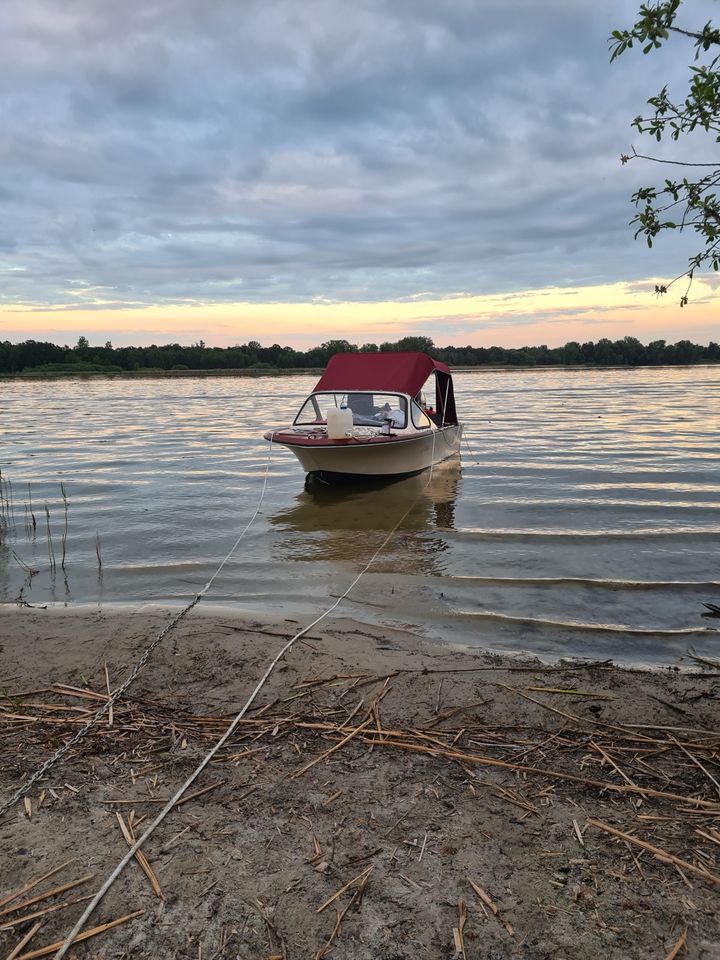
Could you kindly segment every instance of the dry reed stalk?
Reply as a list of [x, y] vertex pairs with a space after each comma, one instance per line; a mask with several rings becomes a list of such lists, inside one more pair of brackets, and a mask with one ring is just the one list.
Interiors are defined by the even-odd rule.
[[0, 911], [0, 918], [32, 905], [33, 904], [59, 894], [75, 888], [87, 882], [94, 877], [92, 873], [79, 879], [49, 890], [35, 896], [14, 906], [8, 907]]
[[0, 907], [4, 907], [8, 903], [32, 889], [40, 883], [59, 872], [75, 861], [75, 857], [63, 863], [37, 878], [27, 883], [20, 888], [0, 899]]
[[308, 770], [340, 749], [370, 724], [370, 718], [367, 718], [360, 726], [355, 728], [338, 743], [328, 750], [305, 765], [298, 771], [291, 775], [291, 779], [296, 779], [303, 775]]
[[665, 960], [675, 960], [681, 949], [685, 946], [688, 931], [686, 927], [674, 945], [666, 956]]
[[[159, 803], [163, 804], [167, 803], [169, 798], [137, 797], [139, 798], [129, 799], [115, 798], [98, 801], [104, 804], [128, 804]], [[177, 808], [217, 788], [227, 782], [226, 780], [221, 780], [213, 783], [202, 789], [186, 795], [176, 802], [173, 809]]]
[[466, 960], [466, 954], [463, 933], [464, 928], [467, 921], [467, 908], [464, 900], [460, 899], [458, 902], [458, 926], [453, 928], [453, 934], [456, 953]]
[[464, 754], [456, 751], [434, 749], [407, 742], [388, 740], [374, 741], [384, 745], [435, 756], [441, 756], [471, 764], [498, 767], [570, 782], [580, 783], [606, 791], [621, 793], [630, 793], [677, 801], [710, 809], [714, 812], [720, 813], [720, 806], [715, 802], [681, 795], [666, 791], [622, 785], [554, 770], [522, 765], [480, 756]]
[[62, 553], [61, 566], [63, 570], [65, 570], [66, 564], [66, 553], [68, 530], [68, 501], [66, 489], [64, 484], [61, 480], [60, 486], [64, 509], [64, 525], [62, 537]]
[[22, 950], [42, 927], [42, 922], [38, 921], [22, 938], [7, 957], [6, 960], [15, 960]]
[[93, 896], [89, 895], [87, 896], [79, 897], [58, 903], [26, 915], [19, 917], [0, 925], [0, 931], [8, 930], [12, 929], [29, 921], [46, 915], [52, 913], [69, 908], [70, 906], [90, 900]]
[[[720, 806], [707, 772], [720, 757], [720, 736], [692, 727], [644, 725], [642, 734], [635, 725], [593, 724], [592, 739], [588, 739], [588, 719], [550, 708], [563, 719], [553, 734], [543, 721], [524, 718], [497, 728], [485, 714], [470, 716], [468, 707], [452, 707], [444, 716], [416, 719], [411, 727], [383, 728], [378, 707], [388, 690], [387, 677], [372, 677], [367, 682], [386, 684], [362, 718], [352, 723], [362, 706], [361, 701], [349, 714], [337, 694], [337, 685], [345, 684], [348, 693], [363, 675], [317, 679], [304, 692], [303, 708], [276, 698], [242, 720], [225, 751], [214, 759], [218, 763], [250, 760], [253, 765], [297, 757], [300, 776], [355, 739], [355, 750], [393, 747], [440, 762], [458, 764], [468, 779], [471, 792], [479, 785], [473, 770], [480, 766], [510, 771], [525, 779], [539, 777], [565, 784], [571, 798], [586, 786], [598, 791], [602, 803], [615, 803], [614, 798], [642, 798], [646, 801], [639, 818], [653, 820], [654, 838], [663, 844], [663, 829], [676, 840], [678, 828], [684, 831], [689, 849], [695, 847], [706, 863], [718, 844], [710, 818], [720, 815]], [[92, 743], [117, 755], [113, 763], [132, 764], [135, 780], [170, 763], [155, 761], [175, 743], [190, 737], [199, 742], [212, 740], [228, 724], [225, 713], [193, 713], [162, 698], [131, 697], [116, 705], [113, 729], [102, 723], [91, 732]], [[102, 691], [60, 684], [0, 697], [0, 725], [5, 727], [0, 741], [0, 760], [42, 746], [48, 734], [72, 733], [82, 718], [108, 699], [109, 675], [101, 677]], [[520, 792], [488, 782], [494, 793], [528, 814], [541, 810]], [[609, 763], [622, 782], [609, 782], [584, 775], [586, 764]], [[157, 796], [102, 801], [118, 805], [168, 802]], [[219, 781], [182, 799], [182, 803], [193, 800], [223, 783]], [[434, 722], [460, 714], [454, 726], [440, 729]], [[541, 751], [535, 766], [526, 765], [524, 757]], [[258, 785], [231, 800], [239, 803]], [[663, 803], [656, 814], [650, 804]], [[672, 783], [673, 791], [657, 788]], [[312, 746], [326, 741], [318, 752]], [[699, 762], [689, 763], [688, 752]], [[705, 867], [697, 867], [707, 880]], [[706, 852], [697, 846], [704, 840]], [[52, 789], [49, 796], [61, 799]]]
[[9, 507], [11, 522], [14, 529], [16, 525], [14, 507], [14, 499], [13, 492], [12, 481], [6, 479], [6, 491], [9, 495]]
[[612, 701], [618, 698], [608, 694], [599, 694], [594, 692], [575, 689], [576, 688], [557, 688], [549, 687], [529, 686], [524, 689], [534, 692], [540, 692], [561, 695], [577, 696], [590, 698], [596, 700]]
[[[581, 725], [589, 725], [622, 733], [627, 735], [628, 731], [621, 726], [606, 723], [602, 721], [586, 718], [582, 718], [558, 709], [526, 694], [501, 682], [497, 682], [497, 685], [519, 696], [524, 699], [564, 718], [572, 721]], [[650, 743], [656, 742], [651, 738], [636, 733], [637, 738]]]
[[50, 524], [50, 513], [48, 505], [46, 503], [44, 506], [46, 521], [47, 544], [50, 570], [53, 574], [56, 568], [56, 563]]
[[[146, 912], [143, 910], [139, 910], [130, 914], [125, 915], [110, 922], [98, 925], [77, 935], [73, 942], [77, 943], [94, 937], [132, 919], [142, 916]], [[46, 956], [58, 950], [65, 942], [61, 940], [39, 949], [21, 955], [15, 960], [33, 960], [38, 957]]]
[[76, 687], [66, 684], [61, 684], [57, 683], [53, 685], [52, 689], [72, 696], [95, 700], [105, 701], [111, 698], [108, 695], [83, 688]]
[[31, 485], [28, 481], [28, 488], [29, 510], [31, 519], [32, 531], [32, 535], [34, 536], [36, 530], [37, 522], [33, 509]]
[[[111, 699], [111, 691], [107, 663], [105, 663], [104, 666], [106, 685], [108, 699]], [[108, 712], [108, 727], [112, 727], [113, 723], [113, 707], [111, 703]]]
[[502, 925], [510, 936], [514, 936], [514, 929], [511, 923], [503, 918], [498, 907], [485, 891], [471, 879], [467, 878], [470, 885], [478, 897], [488, 908], [491, 912]]
[[318, 908], [316, 909], [316, 913], [321, 913], [347, 890], [354, 885], [368, 876], [374, 867], [371, 865], [355, 877], [346, 883]]
[[706, 768], [687, 748], [687, 747], [680, 743], [675, 737], [671, 736], [670, 738], [689, 758], [705, 775], [712, 783], [720, 797], [720, 784], [710, 772]]
[[621, 777], [628, 784], [635, 789], [638, 789], [636, 784], [626, 775], [607, 752], [600, 746], [591, 740], [589, 745], [596, 750], [603, 758]]
[[10, 553], [15, 561], [16, 561], [23, 571], [31, 577], [35, 576], [39, 572], [38, 569], [32, 568], [23, 561], [11, 547]]
[[[333, 942], [340, 933], [341, 925], [344, 918], [351, 908], [357, 903], [359, 904], [362, 900], [368, 880], [371, 867], [366, 871], [348, 903], [342, 910], [336, 910], [336, 918], [334, 926], [329, 938], [316, 954], [315, 960], [321, 960], [325, 957]], [[339, 891], [337, 896], [343, 891]]]
[[706, 880], [720, 885], [720, 877], [703, 868], [698, 867], [660, 848], [593, 818], [588, 818], [588, 824], [604, 831], [628, 843], [633, 844], [651, 853], [662, 862], [671, 863]]
[[[145, 855], [141, 849], [135, 851], [134, 857], [150, 883], [154, 893], [160, 900], [165, 900], [157, 877]], [[117, 819], [124, 837], [129, 847], [132, 847], [136, 839], [130, 826], [126, 825], [120, 813], [116, 812]]]

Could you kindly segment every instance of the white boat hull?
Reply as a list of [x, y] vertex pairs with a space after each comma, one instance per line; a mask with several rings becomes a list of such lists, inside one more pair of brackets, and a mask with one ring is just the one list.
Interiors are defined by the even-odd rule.
[[377, 438], [365, 441], [337, 441], [293, 442], [284, 431], [274, 437], [275, 441], [288, 447], [295, 455], [307, 474], [318, 474], [329, 478], [373, 478], [406, 476], [422, 472], [430, 467], [459, 453], [463, 425], [455, 424], [406, 436], [401, 435], [379, 442]]

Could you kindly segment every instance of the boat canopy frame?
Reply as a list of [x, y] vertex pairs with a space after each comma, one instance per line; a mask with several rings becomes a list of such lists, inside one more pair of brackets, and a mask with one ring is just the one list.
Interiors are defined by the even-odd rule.
[[325, 371], [312, 392], [325, 391], [372, 391], [407, 394], [413, 399], [421, 391], [429, 377], [435, 374], [435, 422], [440, 425], [454, 425], [458, 424], [451, 371], [446, 365], [421, 352], [356, 352], [335, 354], [331, 357]]

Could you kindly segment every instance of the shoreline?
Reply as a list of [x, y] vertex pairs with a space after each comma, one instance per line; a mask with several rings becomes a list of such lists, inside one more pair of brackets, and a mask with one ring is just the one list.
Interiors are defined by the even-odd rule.
[[[451, 958], [460, 936], [468, 957], [611, 960], [668, 955], [686, 931], [679, 957], [712, 960], [720, 951], [717, 914], [720, 799], [711, 779], [720, 766], [720, 735], [717, 731], [718, 671], [633, 671], [603, 663], [550, 665], [444, 646], [405, 631], [338, 617], [300, 639], [280, 664], [228, 746], [190, 791], [199, 795], [172, 813], [143, 848], [162, 894], [132, 862], [89, 925], [145, 911], [78, 949], [78, 956], [170, 957], [262, 957], [415, 958]], [[28, 797], [0, 820], [0, 898], [73, 857], [75, 862], [37, 890], [94, 875], [55, 902], [94, 892], [127, 849], [117, 816], [136, 833], [206, 753], [285, 640], [303, 625], [291, 619], [241, 617], [229, 609], [194, 611], [162, 642], [116, 709]], [[122, 679], [167, 620], [167, 611], [0, 609], [0, 796], [4, 800]], [[71, 905], [47, 914], [28, 951], [66, 935], [82, 908]], [[8, 928], [0, 914], [0, 946], [11, 952], [32, 923]], [[660, 860], [637, 840], [662, 852]], [[320, 910], [348, 882], [347, 890]]]
[[[324, 372], [324, 367], [307, 368], [286, 368], [264, 369], [241, 368], [233, 369], [200, 369], [178, 370], [146, 369], [114, 371], [60, 371], [35, 373], [31, 370], [17, 373], [0, 373], [0, 380], [47, 380], [80, 378], [135, 379], [238, 377], [252, 378], [286, 376], [318, 376]], [[544, 372], [556, 370], [575, 371], [616, 370], [690, 369], [700, 367], [719, 367], [720, 362], [704, 361], [700, 363], [672, 364], [554, 364], [529, 366], [502, 364], [468, 366], [464, 365], [451, 366], [453, 374], [476, 372]]]
[[[585, 657], [579, 654], [543, 655], [528, 649], [518, 649], [511, 651], [443, 638], [435, 643], [427, 638], [429, 633], [443, 631], [443, 620], [426, 620], [422, 623], [405, 623], [386, 618], [376, 621], [361, 620], [348, 613], [331, 617], [331, 623], [341, 619], [380, 634], [385, 630], [414, 637], [419, 649], [433, 650], [436, 655], [470, 657], [496, 666], [515, 667], [519, 666], [541, 669], [586, 669], [600, 664], [612, 666], [613, 670], [633, 674], [707, 676], [710, 669], [720, 670], [720, 658], [707, 658], [688, 651], [679, 658], [692, 663], [669, 662], [619, 661], [613, 658]], [[169, 620], [187, 606], [187, 602], [148, 601], [128, 602], [119, 601], [83, 602], [52, 601], [32, 603], [0, 600], [0, 634], [4, 615], [17, 611], [37, 611], [46, 617], [87, 618], [149, 617]], [[264, 614], [258, 609], [248, 609], [244, 604], [235, 606], [230, 603], [205, 602], [192, 609], [193, 619], [213, 621], [226, 617], [249, 627], [265, 623], [268, 627], [293, 623], [300, 630], [305, 620], [314, 619], [314, 615], [303, 616], [289, 609], [286, 616], [279, 614]]]

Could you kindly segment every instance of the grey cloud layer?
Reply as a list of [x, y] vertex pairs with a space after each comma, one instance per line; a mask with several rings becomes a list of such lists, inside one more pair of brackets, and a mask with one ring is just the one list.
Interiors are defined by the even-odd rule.
[[630, 22], [636, 4], [623, 0], [604, 5], [567, 0], [432, 3], [427, 0], [304, 1], [130, 0], [116, 6], [96, 0], [5, 0], [0, 40], [2, 133], [0, 137], [0, 303], [80, 304], [399, 298], [423, 292], [430, 296], [627, 279], [675, 269], [681, 256], [675, 243], [651, 256], [630, 237], [628, 195], [649, 172], [619, 166], [618, 155], [632, 141], [628, 122], [669, 75], [683, 76], [686, 64], [676, 56], [631, 57], [609, 67], [605, 40], [613, 27]]

